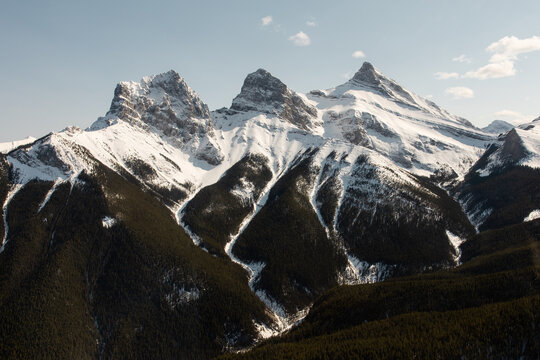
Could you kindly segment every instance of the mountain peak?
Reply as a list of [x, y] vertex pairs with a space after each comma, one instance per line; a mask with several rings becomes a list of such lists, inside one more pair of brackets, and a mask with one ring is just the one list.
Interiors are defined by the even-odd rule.
[[99, 118], [89, 129], [98, 130], [113, 124], [117, 118], [146, 130], [157, 131], [160, 135], [164, 135], [169, 142], [179, 147], [188, 147], [192, 150], [196, 157], [214, 165], [219, 164], [223, 157], [219, 149], [215, 147], [209, 139], [214, 136], [213, 127], [208, 107], [176, 71], [172, 70], [163, 73], [142, 78], [141, 82], [120, 82], [116, 87], [110, 109], [105, 117]]
[[174, 70], [169, 70], [169, 71], [151, 76], [149, 77], [144, 77], [142, 81], [145, 82], [153, 84], [167, 84], [182, 83], [187, 85], [184, 80], [179, 74], [179, 73]]
[[364, 62], [362, 66], [355, 74], [352, 79], [353, 81], [372, 84], [378, 84], [379, 82], [379, 75], [372, 64], [368, 62]]
[[317, 110], [312, 106], [307, 104], [302, 97], [295, 92], [291, 90], [280, 80], [264, 69], [259, 69], [252, 73], [248, 74], [243, 84], [241, 91], [234, 99], [231, 106], [231, 110], [238, 111], [255, 111], [278, 116], [299, 127], [306, 129], [310, 127], [311, 118], [317, 116]]
[[360, 87], [364, 88], [367, 87], [396, 102], [404, 104], [407, 106], [411, 106], [418, 109], [423, 108], [413, 97], [411, 93], [405, 89], [393, 80], [385, 76], [374, 68], [374, 66], [368, 62], [364, 62], [362, 66], [355, 74], [351, 80], [347, 83], [347, 86], [355, 88]]
[[483, 131], [488, 133], [499, 134], [508, 132], [510, 130], [515, 127], [515, 126], [503, 120], [494, 120], [487, 126], [481, 129], [483, 130]]
[[[210, 115], [207, 105], [202, 102], [197, 93], [190, 88], [182, 77], [175, 70], [170, 70], [160, 74], [145, 77], [139, 82], [119, 82], [115, 89], [114, 95], [108, 115], [117, 117], [127, 121], [140, 121], [147, 122], [153, 116], [146, 116], [148, 111], [154, 115], [159, 112], [163, 112], [169, 120], [179, 126], [189, 118], [209, 119]], [[167, 119], [163, 118], [161, 122], [167, 122]]]
[[288, 89], [286, 85], [277, 78], [273, 76], [267, 71], [263, 69], [259, 69], [252, 73], [248, 74], [243, 84], [240, 94], [235, 97], [232, 104], [231, 109], [240, 111], [253, 110], [260, 110], [261, 105], [282, 102], [284, 96]]

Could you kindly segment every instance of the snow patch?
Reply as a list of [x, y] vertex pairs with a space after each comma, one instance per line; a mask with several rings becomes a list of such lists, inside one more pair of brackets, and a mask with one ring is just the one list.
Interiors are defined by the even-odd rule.
[[248, 284], [250, 288], [266, 306], [276, 324], [275, 328], [264, 324], [254, 323], [260, 338], [264, 339], [273, 336], [278, 335], [289, 329], [306, 316], [309, 308], [298, 311], [296, 314], [288, 316], [286, 312], [283, 308], [277, 301], [260, 289], [255, 289], [254, 285], [260, 275], [266, 264], [262, 262], [257, 262], [245, 263], [236, 257], [232, 252], [234, 245], [239, 237], [247, 227], [251, 221], [264, 205], [268, 198], [271, 189], [288, 167], [288, 163], [281, 171], [278, 169], [279, 174], [276, 176], [274, 172], [271, 180], [267, 183], [254, 207], [254, 211], [245, 218], [240, 225], [237, 233], [231, 236], [224, 248], [225, 252], [233, 262], [238, 264], [248, 272], [249, 279]]
[[535, 209], [537, 210], [533, 210], [528, 216], [524, 218], [523, 222], [526, 222], [535, 220], [540, 218], [540, 209]]
[[108, 229], [114, 226], [117, 222], [118, 221], [114, 218], [107, 216], [106, 216], [102, 218], [102, 225], [103, 227]]
[[200, 296], [200, 292], [197, 287], [193, 287], [188, 290], [183, 286], [178, 286], [177, 284], [173, 284], [173, 288], [171, 292], [165, 295], [165, 298], [170, 307], [173, 309], [180, 305], [184, 303], [188, 303], [197, 300]]
[[238, 180], [240, 181], [241, 185], [236, 185], [230, 192], [241, 201], [242, 205], [250, 204], [253, 200], [253, 196], [255, 189], [254, 184], [248, 181], [244, 178], [242, 178]]
[[62, 183], [64, 180], [60, 178], [58, 178], [54, 183], [53, 185], [46, 195], [42, 202], [40, 204], [37, 213], [40, 213], [42, 209], [43, 209], [50, 199], [52, 195], [56, 189], [58, 185]]
[[373, 264], [363, 261], [352, 255], [346, 252], [348, 263], [344, 273], [338, 281], [342, 284], [356, 285], [359, 284], [369, 284], [383, 281], [391, 276], [392, 272], [396, 267], [396, 265], [390, 265], [379, 262]]
[[35, 141], [37, 139], [35, 138], [30, 136], [26, 138], [21, 140], [6, 142], [0, 143], [0, 153], [7, 153], [16, 148], [20, 146], [29, 144]]
[[17, 193], [21, 190], [24, 185], [18, 184], [12, 186], [7, 195], [2, 208], [3, 212], [4, 230], [4, 234], [1, 245], [0, 249], [0, 253], [2, 253], [3, 252], [8, 241], [9, 225], [7, 220], [8, 212], [8, 207], [10, 202]]
[[447, 230], [446, 233], [448, 239], [454, 250], [455, 255], [453, 256], [455, 261], [457, 265], [461, 264], [460, 258], [461, 259], [462, 252], [460, 248], [460, 245], [464, 243], [467, 240], [458, 236]]
[[175, 214], [176, 221], [183, 229], [190, 238], [194, 244], [202, 249], [207, 252], [209, 252], [205, 248], [201, 247], [202, 240], [194, 233], [191, 230], [182, 220], [182, 214], [184, 209], [190, 201], [194, 198], [198, 191], [194, 191], [178, 208], [173, 210], [174, 216]]

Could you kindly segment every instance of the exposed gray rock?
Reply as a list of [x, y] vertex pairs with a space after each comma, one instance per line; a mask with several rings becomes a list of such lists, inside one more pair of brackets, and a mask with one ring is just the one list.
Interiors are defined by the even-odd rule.
[[368, 62], [364, 62], [361, 68], [356, 72], [351, 81], [358, 84], [365, 85], [375, 88], [381, 93], [399, 102], [402, 102], [407, 105], [415, 107], [419, 107], [419, 106], [408, 91], [402, 88], [402, 87], [392, 80], [387, 78], [376, 71], [372, 64]]
[[524, 147], [523, 142], [519, 135], [517, 133], [515, 129], [511, 129], [505, 137], [505, 139], [500, 151], [499, 155], [501, 160], [503, 160], [505, 164], [515, 164], [526, 157], [529, 154], [526, 148]]
[[362, 112], [361, 116], [362, 124], [366, 129], [370, 129], [386, 137], [393, 138], [400, 137], [396, 133], [385, 124], [378, 120], [376, 116], [371, 114], [367, 112]]
[[160, 133], [177, 146], [186, 148], [194, 153], [195, 157], [214, 165], [221, 163], [223, 156], [220, 150], [211, 139], [215, 136], [209, 108], [175, 71], [172, 70], [162, 74], [143, 78], [140, 83], [130, 82], [121, 82], [116, 87], [110, 109], [105, 117], [100, 118], [92, 125], [91, 130], [97, 130], [113, 124], [117, 118], [150, 131], [156, 131]]
[[312, 118], [316, 117], [317, 111], [313, 106], [309, 105], [295, 92], [291, 90], [282, 82], [264, 69], [258, 69], [257, 71], [248, 75], [245, 80], [241, 90], [240, 94], [236, 96], [231, 105], [231, 110], [238, 111], [256, 111], [268, 114], [273, 114], [303, 129], [310, 129], [312, 122]]
[[344, 139], [356, 145], [361, 145], [367, 147], [371, 147], [371, 141], [363, 125], [362, 116], [358, 116], [355, 110], [349, 110], [342, 113], [338, 113], [331, 111], [327, 113], [327, 121], [332, 121], [341, 132]]

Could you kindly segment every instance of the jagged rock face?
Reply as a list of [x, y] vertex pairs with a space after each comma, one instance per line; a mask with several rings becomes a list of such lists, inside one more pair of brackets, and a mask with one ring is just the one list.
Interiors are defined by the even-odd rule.
[[355, 82], [367, 83], [371, 84], [376, 85], [380, 84], [380, 80], [378, 75], [375, 70], [375, 69], [372, 64], [368, 62], [364, 62], [361, 68], [354, 75], [352, 80], [357, 81]]
[[333, 122], [335, 126], [341, 133], [344, 139], [353, 144], [372, 148], [371, 141], [365, 129], [364, 113], [360, 114], [353, 110], [347, 110], [347, 111], [339, 113], [332, 111], [327, 112], [325, 120], [328, 122]]
[[[187, 127], [190, 134], [211, 128], [210, 113], [207, 106], [176, 72], [172, 71], [155, 76], [143, 78], [142, 83], [122, 82], [117, 85], [108, 115], [112, 115], [129, 122], [140, 120], [146, 124], [157, 128], [169, 137], [179, 135], [179, 128]], [[195, 118], [199, 124], [195, 123]]]
[[317, 111], [314, 107], [307, 104], [298, 94], [291, 90], [282, 82], [263, 69], [260, 69], [255, 72], [247, 76], [242, 87], [240, 94], [236, 96], [231, 105], [231, 109], [237, 111], [257, 111], [278, 116], [291, 123], [303, 129], [309, 129], [311, 126], [312, 118], [317, 116]]
[[509, 131], [502, 146], [500, 155], [502, 160], [506, 163], [515, 163], [519, 161], [528, 155], [527, 149], [523, 146], [523, 142], [517, 133], [515, 129], [511, 129], [513, 130]]
[[496, 173], [500, 173], [511, 166], [518, 165], [525, 159], [528, 157], [529, 153], [516, 129], [512, 129], [505, 135], [501, 135], [499, 138], [499, 142], [492, 143], [483, 155], [474, 165], [469, 172], [467, 176], [468, 179], [478, 176], [484, 177]]
[[186, 146], [195, 153], [196, 157], [214, 165], [219, 164], [223, 157], [220, 150], [211, 139], [214, 135], [214, 130], [208, 107], [175, 71], [171, 71], [150, 77], [144, 77], [140, 83], [130, 82], [121, 82], [116, 87], [110, 109], [105, 118], [101, 118], [93, 125], [94, 129], [102, 127], [112, 118], [118, 118], [130, 123], [144, 128], [157, 130], [178, 146]]

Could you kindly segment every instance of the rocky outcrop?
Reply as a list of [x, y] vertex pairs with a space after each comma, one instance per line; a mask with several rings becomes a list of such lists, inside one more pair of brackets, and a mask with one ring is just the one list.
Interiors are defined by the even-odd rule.
[[122, 82], [117, 85], [110, 108], [105, 117], [99, 119], [91, 128], [95, 130], [110, 125], [114, 119], [120, 119], [134, 125], [142, 127], [150, 131], [156, 131], [165, 137], [169, 141], [180, 147], [184, 147], [191, 152], [198, 158], [214, 165], [221, 163], [223, 156], [219, 148], [212, 139], [215, 135], [209, 108], [174, 70], [165, 73], [143, 78], [140, 83], [132, 82]]
[[312, 127], [312, 119], [317, 116], [317, 110], [312, 106], [306, 103], [302, 97], [295, 92], [291, 90], [282, 82], [264, 69], [260, 69], [255, 72], [248, 75], [245, 80], [240, 93], [234, 99], [231, 106], [231, 110], [236, 111], [258, 111], [263, 113], [275, 115], [301, 128], [306, 130]]

